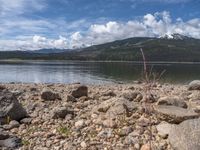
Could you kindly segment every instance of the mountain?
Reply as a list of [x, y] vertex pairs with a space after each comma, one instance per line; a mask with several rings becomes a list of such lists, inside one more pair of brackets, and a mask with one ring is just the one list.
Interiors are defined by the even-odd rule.
[[66, 51], [58, 53], [53, 52], [51, 53], [38, 53], [36, 50], [34, 53], [30, 52], [20, 52], [16, 51], [12, 52], [0, 52], [0, 59], [11, 59], [15, 58], [20, 59], [33, 59], [56, 60], [86, 60], [109, 61], [142, 61], [141, 53], [139, 48], [143, 48], [146, 57], [148, 61], [175, 61], [200, 62], [200, 39], [196, 39], [188, 37], [178, 34], [170, 35], [170, 38], [166, 37], [155, 38], [153, 37], [136, 37], [107, 43], [98, 45], [95, 45], [77, 50]]
[[184, 40], [189, 39], [191, 38], [186, 36], [176, 33], [172, 34], [164, 34], [166, 35], [159, 37], [162, 39], [169, 39], [180, 40]]

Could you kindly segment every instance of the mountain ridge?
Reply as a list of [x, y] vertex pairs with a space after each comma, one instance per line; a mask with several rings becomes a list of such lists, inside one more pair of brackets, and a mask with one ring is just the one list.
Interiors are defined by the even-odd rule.
[[119, 40], [111, 42], [98, 45], [94, 45], [89, 47], [73, 50], [68, 50], [62, 51], [58, 53], [54, 51], [51, 53], [38, 53], [37, 51], [31, 52], [26, 51], [21, 52], [17, 51], [13, 52], [0, 52], [0, 59], [29, 59], [60, 60], [76, 60], [111, 61], [141, 61], [142, 59], [140, 51], [140, 48], [143, 48], [146, 56], [149, 61], [183, 61], [200, 62], [200, 39], [196, 39], [192, 38], [182, 35], [178, 34], [173, 34], [174, 38], [170, 38], [166, 37], [165, 38], [147, 37], [135, 37], [122, 40]]

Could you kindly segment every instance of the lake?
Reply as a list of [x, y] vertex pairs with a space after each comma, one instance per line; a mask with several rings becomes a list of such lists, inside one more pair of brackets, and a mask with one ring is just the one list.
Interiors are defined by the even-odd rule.
[[[122, 82], [129, 83], [142, 78], [142, 73], [143, 67], [142, 63], [130, 62], [92, 62], [70, 61], [0, 61], [0, 82], [5, 83], [13, 82], [34, 83], [70, 83], [79, 82], [87, 84], [101, 84], [118, 82]], [[165, 72], [161, 79], [162, 82], [175, 83], [187, 83], [192, 80], [196, 79], [200, 79], [200, 64], [198, 63], [193, 64], [193, 63], [152, 63], [148, 65], [149, 68], [153, 68], [153, 72], [160, 73], [165, 70]]]

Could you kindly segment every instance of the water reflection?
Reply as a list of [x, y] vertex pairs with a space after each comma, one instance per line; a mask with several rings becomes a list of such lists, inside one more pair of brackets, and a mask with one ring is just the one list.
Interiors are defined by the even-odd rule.
[[[16, 62], [0, 62], [0, 82], [23, 82], [28, 83], [32, 82], [37, 83], [69, 83], [78, 82], [92, 84], [97, 84], [117, 82], [130, 82], [134, 80], [141, 78], [142, 65], [137, 63], [129, 62], [74, 62], [42, 61], [20, 61]], [[156, 72], [162, 72], [163, 70], [167, 70], [161, 80], [165, 82], [186, 83], [191, 80], [198, 79], [200, 78], [200, 64], [154, 64], [152, 69]]]

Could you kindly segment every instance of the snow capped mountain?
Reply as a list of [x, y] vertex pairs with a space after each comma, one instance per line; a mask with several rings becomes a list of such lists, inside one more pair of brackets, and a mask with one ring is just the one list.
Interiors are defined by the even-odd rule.
[[189, 39], [191, 37], [187, 37], [187, 36], [176, 33], [172, 34], [164, 34], [166, 35], [159, 37], [162, 39], [168, 39], [181, 40]]

